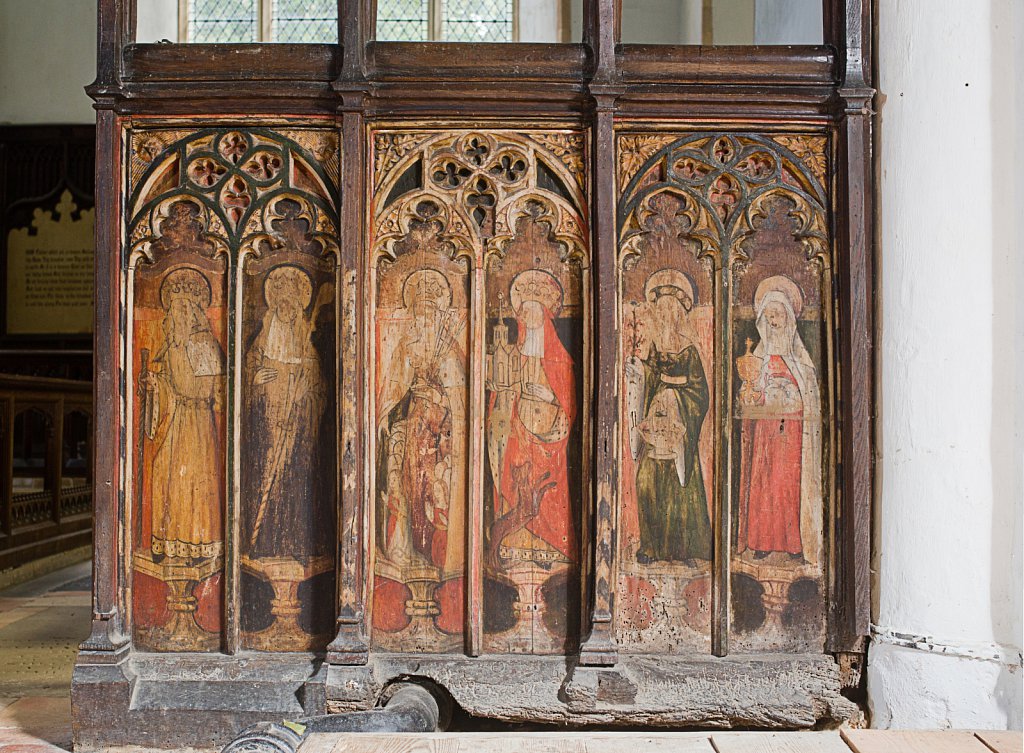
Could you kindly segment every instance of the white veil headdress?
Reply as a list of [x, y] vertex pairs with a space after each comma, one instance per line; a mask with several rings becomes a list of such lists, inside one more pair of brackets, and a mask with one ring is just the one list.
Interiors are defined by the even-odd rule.
[[[756, 327], [761, 339], [752, 353], [763, 360], [763, 370], [772, 355], [781, 357], [797, 383], [803, 405], [802, 424], [800, 503], [801, 536], [804, 558], [811, 564], [817, 566], [821, 561], [823, 542], [822, 443], [821, 400], [816, 366], [800, 336], [797, 326], [797, 318], [802, 308], [802, 296], [795, 282], [784, 275], [765, 278], [759, 285], [754, 295]], [[782, 306], [786, 313], [786, 323], [783, 337], [777, 339], [770, 336], [765, 310], [771, 302]]]

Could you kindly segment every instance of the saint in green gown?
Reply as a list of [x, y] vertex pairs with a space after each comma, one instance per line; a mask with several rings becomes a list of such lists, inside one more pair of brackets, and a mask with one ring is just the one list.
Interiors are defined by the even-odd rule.
[[[657, 399], [668, 390], [672, 399], [667, 404], [678, 406], [678, 419], [685, 431], [679, 439], [677, 457], [657, 457], [665, 452], [658, 452], [646, 437], [639, 459], [637, 475], [637, 490], [640, 530], [639, 561], [680, 561], [690, 559], [711, 560], [712, 538], [704, 483], [698, 454], [700, 431], [709, 406], [709, 392], [705, 374], [696, 346], [690, 345], [678, 353], [662, 353], [653, 347], [644, 365], [644, 420], [649, 423], [656, 400], [662, 406], [666, 404], [665, 398]], [[675, 424], [676, 416], [667, 418]]]

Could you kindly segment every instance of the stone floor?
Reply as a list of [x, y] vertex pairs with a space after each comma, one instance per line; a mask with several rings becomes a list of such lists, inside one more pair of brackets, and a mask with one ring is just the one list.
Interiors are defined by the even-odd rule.
[[[819, 753], [1023, 753], [1021, 732], [903, 732], [860, 730], [833, 732], [781, 733], [471, 733], [424, 735], [313, 735], [302, 745], [302, 753], [574, 753]], [[82, 563], [0, 592], [0, 753], [57, 753], [71, 749], [70, 697], [69, 690], [73, 661], [78, 644], [88, 635], [90, 610], [90, 565]]]
[[84, 562], [0, 592], [0, 753], [41, 753], [45, 751], [70, 750], [71, 736], [70, 711], [70, 685], [73, 662], [79, 643], [88, 635], [91, 609], [90, 584], [90, 563]]

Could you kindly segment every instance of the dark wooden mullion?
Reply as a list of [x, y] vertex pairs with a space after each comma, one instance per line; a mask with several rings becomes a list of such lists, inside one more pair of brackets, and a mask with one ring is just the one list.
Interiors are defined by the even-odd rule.
[[366, 438], [370, 423], [366, 413], [367, 397], [366, 372], [365, 291], [363, 275], [367, 262], [365, 243], [365, 199], [368, 182], [368, 159], [365, 116], [367, 19], [373, 15], [373, 0], [339, 0], [340, 37], [344, 46], [343, 69], [333, 85], [340, 119], [341, 150], [338, 224], [340, 251], [337, 332], [338, 351], [336, 404], [338, 428], [339, 479], [336, 635], [327, 648], [327, 662], [340, 665], [365, 665], [369, 655], [369, 627], [366, 620], [370, 575], [370, 527], [367, 519], [373, 501], [363, 472], [368, 444]]
[[873, 215], [873, 76], [870, 40], [873, 18], [870, 0], [847, 0], [844, 22], [845, 71], [839, 93], [841, 112], [838, 176], [838, 262], [840, 377], [842, 388], [840, 404], [840, 498], [837, 523], [835, 588], [839, 598], [838, 619], [830, 632], [830, 649], [836, 652], [863, 653], [870, 622], [870, 526], [873, 479], [874, 354], [873, 347], [874, 319], [873, 270], [874, 240]]
[[62, 397], [56, 400], [53, 404], [52, 424], [50, 429], [51, 437], [48, 461], [49, 468], [47, 474], [51, 483], [52, 521], [59, 526], [61, 520], [61, 498], [63, 471], [63, 459], [62, 455], [63, 445], [64, 417], [64, 401]]
[[12, 520], [13, 496], [13, 443], [14, 403], [13, 395], [9, 394], [0, 398], [0, 455], [0, 534], [10, 537], [13, 531]]
[[[120, 458], [123, 432], [121, 406], [123, 371], [120, 361], [120, 342], [122, 335], [122, 284], [119, 261], [120, 257], [120, 127], [116, 116], [105, 100], [97, 102], [97, 125], [95, 265], [94, 368], [93, 395], [96, 435], [102, 438], [93, 448], [94, 555], [93, 560], [93, 610], [91, 634], [82, 645], [83, 650], [95, 654], [93, 661], [116, 661], [120, 649], [128, 645], [119, 603], [124, 594], [127, 552], [121, 546], [125, 503], [119, 477]], [[113, 5], [115, 0], [102, 0], [99, 6]]]
[[622, 90], [618, 80], [615, 55], [615, 34], [618, 0], [592, 0], [586, 7], [587, 42], [592, 46], [595, 65], [589, 88], [594, 104], [591, 150], [592, 222], [593, 316], [594, 400], [594, 419], [590, 516], [585, 529], [590, 559], [587, 588], [591, 609], [585, 616], [579, 662], [585, 666], [610, 666], [617, 662], [618, 656], [614, 633], [614, 598], [617, 546], [616, 524], [618, 501], [618, 328], [615, 302], [618, 288], [615, 168], [615, 103]]

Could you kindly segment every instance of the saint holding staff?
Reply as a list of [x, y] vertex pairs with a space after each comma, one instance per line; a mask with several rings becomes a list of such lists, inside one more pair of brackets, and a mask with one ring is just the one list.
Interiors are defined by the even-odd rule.
[[216, 417], [222, 399], [224, 356], [206, 312], [211, 302], [211, 286], [205, 275], [192, 267], [183, 267], [170, 272], [160, 287], [160, 301], [166, 313], [162, 323], [164, 342], [154, 359], [154, 371], [144, 366], [139, 382], [143, 390], [143, 429], [147, 437], [157, 443], [151, 471], [152, 519], [151, 552], [155, 563], [167, 557], [193, 562], [218, 557], [223, 549], [221, 525], [223, 498], [220, 469], [220, 445]]
[[250, 441], [262, 450], [254, 453], [254, 466], [248, 475], [259, 484], [250, 494], [256, 499], [249, 526], [250, 558], [293, 557], [301, 561], [329, 553], [328, 540], [317, 532], [325, 518], [318, 514], [316, 478], [319, 467], [318, 437], [327, 395], [318, 354], [312, 342], [318, 310], [333, 303], [333, 285], [322, 285], [311, 309], [313, 285], [309, 275], [300, 267], [288, 264], [276, 267], [267, 274], [263, 288], [267, 308], [261, 326], [246, 356], [247, 406], [256, 432]]

